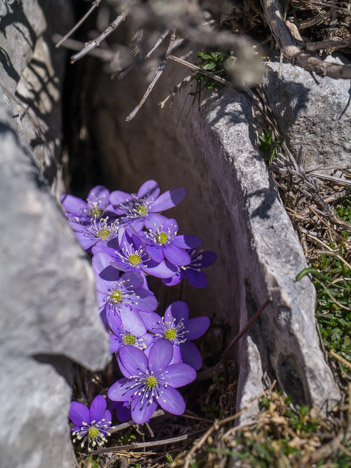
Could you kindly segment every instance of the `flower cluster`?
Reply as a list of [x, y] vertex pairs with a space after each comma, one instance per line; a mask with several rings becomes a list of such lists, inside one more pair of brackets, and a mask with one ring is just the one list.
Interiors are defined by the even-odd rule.
[[[210, 323], [208, 317], [189, 318], [189, 309], [184, 301], [176, 301], [169, 305], [162, 316], [155, 311], [159, 305], [153, 291], [149, 288], [148, 281], [150, 275], [160, 279], [164, 285], [173, 286], [185, 279], [197, 289], [207, 286], [207, 279], [202, 269], [211, 265], [216, 259], [215, 253], [198, 250], [203, 241], [197, 236], [178, 234], [178, 221], [166, 217], [161, 213], [175, 206], [185, 198], [185, 189], [179, 188], [160, 194], [160, 188], [155, 181], [149, 180], [140, 187], [137, 193], [130, 194], [122, 191], [109, 192], [104, 186], [93, 187], [85, 201], [70, 195], [62, 195], [61, 201], [67, 217], [82, 247], [93, 256], [92, 263], [96, 279], [96, 293], [100, 316], [110, 336], [110, 353], [115, 354], [121, 372], [124, 377], [115, 382], [108, 391], [109, 407], [121, 421], [131, 418], [137, 423], [143, 423], [149, 420], [158, 406], [173, 414], [182, 414], [185, 409], [185, 401], [177, 389], [193, 381], [202, 365], [202, 356], [193, 341], [205, 333]], [[88, 442], [88, 448], [104, 442], [111, 423], [111, 413], [106, 408], [106, 400], [101, 396], [97, 396], [89, 409], [77, 401], [71, 403], [70, 419], [74, 423], [73, 434], [83, 443]]]

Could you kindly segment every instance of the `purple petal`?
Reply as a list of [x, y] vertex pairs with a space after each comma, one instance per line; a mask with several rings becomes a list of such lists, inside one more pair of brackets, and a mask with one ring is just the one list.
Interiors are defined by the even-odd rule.
[[202, 244], [202, 240], [198, 237], [190, 235], [177, 235], [179, 236], [175, 236], [172, 242], [172, 244], [179, 248], [186, 249], [196, 248]]
[[146, 328], [151, 331], [155, 324], [161, 320], [161, 318], [157, 313], [151, 312], [139, 312], [139, 314], [143, 320], [144, 323]]
[[148, 245], [147, 247], [146, 245], [146, 250], [151, 259], [158, 263], [161, 263], [164, 259], [163, 251], [162, 247], [150, 245]]
[[151, 260], [150, 262], [149, 260], [147, 267], [142, 267], [146, 274], [147, 273], [153, 276], [160, 278], [168, 278], [172, 276], [177, 271], [176, 267], [168, 262], [163, 262], [159, 263], [159, 264]]
[[167, 191], [158, 197], [154, 203], [153, 203], [150, 211], [155, 212], [160, 212], [174, 207], [178, 204], [185, 198], [186, 192], [184, 188], [177, 188], [179, 189], [174, 189]]
[[110, 410], [106, 410], [103, 415], [103, 418], [101, 419], [104, 419], [107, 425], [108, 424], [110, 427], [112, 420], [112, 415]]
[[101, 208], [105, 208], [108, 206], [110, 193], [108, 189], [103, 186], [98, 185], [90, 190], [87, 199], [92, 202], [99, 201], [100, 203], [99, 207], [100, 206]]
[[157, 300], [153, 293], [149, 292], [144, 289], [138, 289], [136, 292], [138, 296], [136, 308], [140, 311], [147, 312], [153, 312], [157, 307]]
[[168, 286], [174, 286], [180, 283], [183, 278], [184, 274], [183, 271], [178, 271], [175, 275], [169, 278], [164, 278], [163, 277], [162, 282]]
[[122, 326], [123, 325], [122, 322], [121, 318], [116, 314], [110, 314], [110, 316], [108, 322], [111, 329], [117, 336], [120, 334]]
[[185, 270], [184, 274], [187, 280], [193, 287], [198, 288], [203, 288], [207, 286], [208, 285], [208, 281], [206, 276], [202, 271], [198, 271], [190, 268]]
[[167, 308], [167, 310], [169, 309], [173, 317], [176, 319], [177, 323], [182, 319], [186, 322], [188, 320], [189, 314], [189, 309], [187, 304], [183, 301], [175, 301]]
[[60, 200], [62, 205], [67, 212], [81, 216], [88, 207], [87, 203], [81, 199], [73, 196], [65, 194], [61, 196]]
[[201, 263], [201, 267], [207, 267], [211, 265], [217, 260], [217, 255], [213, 252], [209, 251], [205, 251], [203, 252], [199, 252], [199, 254], [195, 257], [193, 258], [199, 259]]
[[159, 194], [160, 190], [158, 185], [156, 181], [152, 180], [147, 180], [139, 189], [137, 195], [138, 198], [142, 198], [146, 195], [148, 195], [147, 199], [156, 199]]
[[110, 341], [109, 350], [110, 354], [113, 354], [118, 351], [118, 350], [122, 345], [121, 340], [116, 337], [115, 335], [111, 334], [109, 336]]
[[190, 263], [191, 259], [188, 253], [184, 250], [170, 244], [171, 245], [166, 245], [163, 250], [164, 254], [164, 255], [170, 263], [177, 266], [181, 266], [186, 265]]
[[126, 208], [119, 208], [120, 205], [132, 200], [132, 195], [128, 193], [120, 191], [115, 191], [110, 194], [110, 202], [113, 206], [114, 209], [117, 214], [123, 214], [126, 212]]
[[177, 364], [170, 365], [167, 369], [167, 373], [165, 377], [166, 382], [172, 387], [175, 388], [180, 387], [186, 385], [196, 379], [196, 373], [194, 369], [188, 365], [181, 363]]
[[120, 350], [118, 354], [119, 358], [126, 369], [130, 375], [138, 376], [141, 371], [144, 374], [147, 368], [147, 358], [143, 352], [137, 348], [131, 345], [127, 345], [120, 348]]
[[[157, 409], [158, 404], [155, 402], [150, 403], [142, 396], [137, 399], [132, 400], [131, 405], [131, 414], [132, 418], [137, 424], [141, 424], [149, 421], [151, 417]], [[143, 403], [140, 402], [143, 400]]]
[[[142, 336], [146, 333], [146, 329], [143, 321], [138, 312], [128, 307], [121, 307], [120, 314], [123, 324], [126, 330], [136, 336]], [[107, 311], [107, 317], [109, 321], [109, 315]]]
[[116, 416], [120, 422], [124, 422], [129, 420], [130, 418], [131, 420], [131, 412], [130, 405], [127, 406], [124, 404], [120, 405], [116, 408]]
[[193, 342], [189, 341], [185, 341], [187, 342], [181, 344], [180, 347], [183, 362], [194, 368], [195, 370], [199, 370], [202, 366], [202, 357], [198, 349]]
[[171, 361], [173, 356], [173, 346], [169, 340], [164, 339], [160, 339], [151, 347], [148, 359], [149, 367], [153, 372], [157, 375], [163, 372], [167, 367]]
[[131, 286], [132, 284], [134, 290], [141, 288], [143, 286], [144, 280], [140, 273], [135, 271], [131, 271], [123, 274], [124, 275], [120, 278], [123, 279], [126, 283], [127, 288], [129, 286], [129, 282]]
[[103, 417], [103, 415], [106, 409], [107, 405], [105, 398], [100, 395], [99, 395], [94, 398], [94, 399], [90, 407], [90, 420], [100, 421]]
[[105, 280], [110, 281], [117, 281], [119, 277], [119, 271], [111, 265], [114, 263], [112, 257], [107, 253], [103, 253], [101, 252], [94, 255], [92, 261], [92, 265], [95, 273]]
[[84, 250], [88, 250], [95, 244], [99, 241], [99, 239], [94, 237], [88, 237], [86, 233], [83, 232], [83, 233], [75, 231], [75, 234], [78, 241], [81, 246]]
[[84, 405], [82, 403], [76, 402], [71, 402], [70, 407], [69, 413], [69, 417], [73, 423], [77, 426], [82, 426], [82, 422], [86, 422], [88, 425], [91, 422], [90, 417], [89, 409]]
[[207, 316], [204, 316], [200, 317], [196, 317], [189, 320], [186, 322], [185, 327], [188, 332], [186, 336], [188, 341], [189, 340], [194, 340], [198, 338], [204, 334], [206, 332], [210, 325], [210, 320]]
[[186, 406], [183, 398], [179, 392], [175, 389], [169, 386], [167, 387], [163, 387], [157, 400], [158, 403], [164, 410], [177, 415], [183, 414]]
[[156, 226], [162, 225], [162, 224], [166, 222], [168, 218], [165, 217], [165, 216], [155, 213], [149, 213], [147, 217], [146, 217], [144, 221], [145, 223], [145, 228], [148, 229], [152, 229]]
[[130, 401], [134, 394], [137, 389], [134, 385], [136, 381], [126, 378], [122, 378], [111, 386], [108, 391], [108, 396], [110, 400], [117, 401]]

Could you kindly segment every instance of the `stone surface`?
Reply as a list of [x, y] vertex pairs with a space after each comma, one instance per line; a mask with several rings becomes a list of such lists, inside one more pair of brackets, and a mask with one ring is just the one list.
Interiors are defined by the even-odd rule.
[[[210, 284], [206, 290], [195, 290], [186, 284], [182, 297], [189, 303], [192, 315], [209, 315], [215, 323], [223, 323], [231, 337], [247, 323], [249, 317], [271, 296], [273, 300], [246, 338], [242, 339], [236, 351], [237, 360], [240, 368], [239, 380], [238, 407], [242, 408], [263, 389], [266, 383], [276, 378], [283, 390], [292, 395], [296, 402], [311, 404], [323, 410], [333, 407], [339, 398], [339, 393], [319, 346], [314, 317], [315, 291], [308, 277], [296, 283], [294, 278], [306, 265], [303, 252], [269, 174], [258, 152], [250, 108], [244, 97], [231, 90], [223, 90], [217, 95], [204, 93], [200, 111], [196, 103], [183, 91], [178, 94], [171, 109], [160, 110], [157, 105], [185, 75], [185, 71], [172, 64], [161, 78], [160, 82], [135, 119], [127, 124], [124, 119], [141, 98], [147, 86], [142, 70], [135, 70], [124, 82], [112, 81], [109, 76], [100, 73], [92, 85], [92, 129], [106, 179], [111, 187], [118, 187], [123, 190], [136, 191], [139, 185], [148, 178], [156, 179], [164, 190], [183, 185], [189, 193], [183, 203], [165, 215], [181, 220], [181, 232], [196, 234], [204, 239], [204, 248], [217, 251], [219, 261], [209, 270]], [[172, 287], [167, 293], [169, 302], [178, 297], [180, 291]], [[258, 410], [253, 405], [251, 415]]]
[[53, 2], [49, 0], [15, 1], [10, 4], [5, 0], [0, 0], [0, 81], [5, 87], [0, 88], [0, 97], [5, 101], [14, 117], [20, 133], [34, 150], [36, 162], [48, 181], [54, 193], [59, 194], [63, 192], [63, 186], [61, 170], [61, 151], [62, 133], [61, 129], [62, 111], [61, 93], [67, 53], [64, 48], [55, 49], [52, 40], [53, 34], [62, 34], [70, 29], [73, 19], [71, 4], [70, 0], [60, 0]]
[[0, 221], [2, 247], [0, 251], [0, 292], [1, 298], [0, 335], [1, 370], [0, 391], [1, 398], [0, 415], [3, 422], [0, 429], [0, 466], [25, 468], [72, 467], [76, 465], [70, 438], [68, 415], [73, 377], [72, 360], [91, 370], [102, 370], [109, 360], [108, 339], [97, 313], [93, 273], [89, 264], [50, 190], [57, 194], [63, 189], [60, 166], [61, 146], [61, 94], [66, 52], [52, 50], [51, 34], [66, 31], [72, 22], [70, 0], [13, 1], [0, 0], [0, 87], [0, 195], [2, 202], [2, 215]]
[[[299, 67], [295, 67], [289, 63], [282, 63], [280, 80], [278, 78], [279, 60], [268, 63], [268, 73], [264, 81], [264, 87], [268, 97], [268, 101], [279, 123], [282, 134], [297, 156], [301, 147], [303, 148], [303, 161], [305, 169], [310, 169], [319, 167], [336, 166], [351, 167], [351, 97], [349, 80], [337, 80], [327, 77], [317, 77], [318, 85], [310, 73]], [[342, 63], [339, 58], [329, 57], [328, 59]]]
[[91, 268], [61, 211], [60, 207], [50, 194], [49, 189], [36, 167], [32, 153], [18, 135], [12, 120], [3, 107], [0, 107], [0, 144], [1, 150], [0, 179], [0, 197], [3, 201], [0, 227], [2, 238], [0, 282], [1, 312], [0, 320], [1, 386], [0, 420], [8, 422], [0, 426], [0, 439], [1, 467], [15, 466], [33, 468], [53, 466], [69, 467], [74, 465], [67, 418], [70, 399], [73, 373], [69, 359], [93, 370], [102, 369], [109, 361], [108, 339], [98, 316], [95, 295], [94, 279]]

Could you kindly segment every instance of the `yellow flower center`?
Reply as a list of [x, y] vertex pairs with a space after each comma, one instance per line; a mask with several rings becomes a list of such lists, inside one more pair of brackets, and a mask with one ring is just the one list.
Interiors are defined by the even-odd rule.
[[110, 230], [106, 228], [103, 228], [98, 231], [98, 237], [102, 240], [107, 240], [109, 236], [110, 232]]
[[177, 332], [175, 328], [171, 328], [171, 329], [166, 330], [164, 334], [167, 339], [172, 340], [176, 337]]
[[115, 303], [120, 303], [122, 299], [122, 294], [120, 290], [114, 290], [110, 295], [110, 300]]
[[168, 237], [166, 233], [165, 232], [161, 232], [156, 235], [156, 237], [157, 243], [163, 245], [167, 243]]
[[131, 265], [138, 265], [140, 263], [141, 259], [141, 258], [137, 253], [133, 253], [135, 254], [129, 255], [128, 260]]
[[141, 215], [142, 216], [147, 216], [148, 213], [145, 204], [141, 204], [143, 205], [138, 205], [136, 208], [137, 213]]
[[133, 335], [131, 334], [127, 334], [123, 336], [123, 343], [126, 345], [133, 345], [135, 343], [136, 339], [137, 338]]
[[150, 388], [154, 388], [157, 384], [157, 379], [155, 377], [151, 376], [147, 378], [146, 378], [145, 382], [148, 387]]
[[90, 210], [89, 215], [92, 218], [100, 218], [102, 216], [103, 212], [103, 210], [101, 208], [95, 207]]
[[94, 439], [99, 435], [99, 431], [96, 427], [92, 426], [94, 427], [89, 427], [88, 432], [88, 434], [89, 438]]

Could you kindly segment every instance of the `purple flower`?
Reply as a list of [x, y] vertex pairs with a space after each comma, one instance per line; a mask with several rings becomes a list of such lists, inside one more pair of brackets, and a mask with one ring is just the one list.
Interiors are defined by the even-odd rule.
[[172, 362], [183, 362], [198, 370], [202, 367], [202, 357], [197, 347], [191, 340], [195, 340], [204, 334], [207, 330], [210, 324], [209, 318], [205, 316], [188, 319], [189, 315], [189, 310], [187, 304], [182, 301], [176, 301], [169, 306], [166, 310], [164, 317], [150, 325], [146, 324], [147, 328], [156, 335], [154, 339], [167, 339], [173, 344], [173, 358]]
[[110, 194], [109, 190], [102, 186], [95, 186], [89, 193], [86, 202], [79, 198], [71, 195], [65, 194], [61, 196], [61, 203], [64, 207], [65, 213], [69, 220], [79, 223], [84, 223], [89, 222], [93, 219], [98, 219], [102, 217], [109, 204], [109, 198]]
[[138, 337], [146, 334], [146, 329], [139, 312], [144, 312], [148, 313], [154, 311], [157, 306], [157, 301], [153, 293], [144, 287], [144, 279], [137, 271], [128, 271], [119, 278], [119, 271], [111, 265], [112, 261], [110, 256], [104, 253], [98, 253], [93, 258], [93, 268], [96, 275], [96, 289], [99, 311], [102, 316], [103, 322], [105, 317], [111, 328], [111, 320], [116, 316], [120, 317], [126, 330]]
[[118, 220], [114, 220], [111, 224], [108, 220], [108, 217], [104, 218], [101, 218], [98, 220], [94, 218], [90, 221], [90, 225], [76, 223], [71, 221], [70, 223], [80, 244], [84, 250], [91, 251], [92, 247], [97, 246], [105, 246], [108, 241], [117, 237], [118, 236], [119, 224]]
[[126, 402], [113, 401], [109, 401], [108, 405], [111, 412], [115, 411], [116, 416], [119, 421], [123, 422], [127, 421], [131, 419], [131, 414], [130, 405]]
[[106, 401], [102, 396], [98, 395], [94, 399], [89, 409], [84, 405], [78, 402], [71, 402], [69, 414], [69, 417], [75, 426], [71, 430], [74, 437], [74, 441], [81, 441], [81, 447], [83, 447], [86, 442], [89, 451], [97, 445], [101, 446], [107, 441], [105, 437], [110, 435], [108, 430], [111, 425], [111, 412], [106, 409]]
[[167, 219], [163, 222], [155, 221], [150, 229], [146, 232], [140, 233], [146, 244], [146, 250], [153, 261], [161, 262], [166, 258], [172, 265], [181, 266], [189, 264], [191, 259], [186, 249], [197, 247], [203, 242], [200, 238], [188, 235], [177, 235], [178, 231], [178, 225], [175, 219]]
[[152, 260], [146, 250], [146, 246], [139, 236], [129, 230], [126, 230], [122, 237], [120, 244], [120, 250], [109, 247], [102, 247], [94, 248], [93, 252], [97, 254], [99, 252], [104, 252], [111, 257], [111, 263], [118, 269], [122, 271], [135, 271], [149, 274], [156, 277], [163, 278], [168, 278], [176, 273], [176, 267], [167, 261], [159, 262]]
[[121, 346], [128, 345], [133, 345], [139, 349], [144, 350], [151, 345], [153, 341], [153, 337], [147, 333], [143, 333], [139, 331], [133, 333], [127, 329], [124, 325], [121, 319], [118, 315], [111, 315], [108, 320], [111, 331], [109, 336], [110, 340], [110, 353], [112, 354], [118, 351]]
[[191, 259], [190, 263], [186, 265], [179, 266], [176, 274], [171, 277], [162, 280], [165, 284], [169, 286], [173, 286], [177, 284], [185, 277], [191, 285], [197, 288], [203, 288], [208, 285], [208, 281], [206, 275], [200, 270], [203, 268], [208, 267], [213, 264], [217, 260], [217, 256], [214, 252], [208, 251], [202, 251], [202, 250], [198, 252], [194, 249], [188, 251]]
[[171, 343], [167, 340], [161, 339], [152, 346], [148, 357], [140, 350], [132, 346], [125, 346], [120, 349], [118, 356], [121, 363], [121, 370], [125, 377], [112, 385], [108, 392], [110, 400], [130, 402], [132, 419], [139, 424], [143, 423], [148, 421], [159, 405], [166, 411], [178, 415], [182, 414], [185, 410], [185, 403], [183, 398], [176, 388], [186, 385], [194, 380], [196, 376], [194, 369], [183, 363], [169, 365], [172, 359], [173, 351]]
[[141, 186], [137, 194], [130, 194], [125, 192], [117, 191], [112, 192], [110, 196], [110, 202], [116, 215], [122, 216], [123, 223], [131, 224], [137, 233], [145, 227], [150, 229], [155, 221], [165, 220], [167, 218], [156, 213], [170, 209], [182, 201], [186, 194], [185, 188], [181, 188], [169, 190], [158, 197], [160, 190], [156, 181], [149, 180]]

